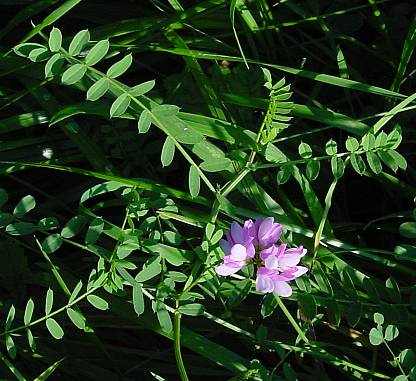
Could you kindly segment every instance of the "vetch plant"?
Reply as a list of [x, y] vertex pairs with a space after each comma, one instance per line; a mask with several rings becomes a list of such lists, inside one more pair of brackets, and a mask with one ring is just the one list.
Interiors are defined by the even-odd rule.
[[256, 219], [254, 223], [251, 219], [244, 222], [243, 228], [236, 222], [232, 223], [230, 231], [226, 233], [226, 239], [221, 240], [220, 245], [223, 250], [226, 254], [223, 258], [223, 263], [216, 268], [216, 271], [219, 275], [226, 276], [236, 273], [245, 266], [251, 264], [255, 264], [257, 268], [256, 290], [265, 293], [272, 293], [278, 296], [289, 297], [292, 293], [292, 289], [288, 282], [297, 278], [309, 271], [306, 267], [298, 265], [302, 257], [306, 254], [307, 250], [301, 246], [293, 248], [287, 248], [287, 243], [276, 245], [280, 237], [282, 230], [282, 225], [274, 222], [274, 217], [269, 217], [264, 219]]

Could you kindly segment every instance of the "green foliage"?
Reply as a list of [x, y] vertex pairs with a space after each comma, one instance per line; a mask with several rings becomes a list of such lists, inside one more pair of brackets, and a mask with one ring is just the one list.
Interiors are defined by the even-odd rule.
[[[56, 1], [18, 6], [21, 10], [0, 32], [6, 53], [0, 67], [4, 78], [0, 146], [5, 189], [0, 189], [1, 266], [0, 275], [2, 329], [0, 359], [8, 372], [18, 379], [47, 379], [58, 366], [60, 379], [148, 379], [148, 369], [158, 369], [158, 379], [176, 379], [188, 371], [189, 378], [258, 380], [318, 378], [415, 380], [416, 358], [412, 341], [416, 294], [414, 285], [415, 239], [414, 187], [411, 115], [415, 99], [411, 85], [415, 23], [391, 4], [361, 4], [356, 7], [323, 1], [312, 10], [306, 4], [231, 1], [177, 2], [140, 4], [141, 13], [137, 15], [136, 1], [115, 5], [107, 1], [93, 10], [78, 0], [67, 0], [58, 6]], [[309, 249], [303, 260], [310, 273], [292, 283], [295, 292], [281, 303], [272, 295], [259, 295], [253, 283], [252, 266], [230, 278], [219, 277], [214, 270], [224, 254], [219, 244], [232, 220], [273, 216], [284, 225], [284, 241]], [[175, 363], [170, 356], [160, 356], [160, 348], [168, 348], [174, 340]], [[91, 29], [69, 35], [79, 20]], [[20, 29], [26, 33], [20, 44], [10, 32]], [[29, 20], [43, 20], [31, 30]], [[370, 80], [366, 83], [368, 67], [374, 71]], [[378, 29], [376, 40], [368, 30]], [[65, 348], [66, 358], [56, 362]]]

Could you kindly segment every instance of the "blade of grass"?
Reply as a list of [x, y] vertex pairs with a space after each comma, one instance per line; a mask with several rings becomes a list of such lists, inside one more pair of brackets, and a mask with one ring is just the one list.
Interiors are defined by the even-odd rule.
[[[281, 71], [313, 80], [334, 86], [360, 91], [376, 95], [397, 98], [404, 98], [405, 95], [376, 86], [361, 82], [342, 78], [326, 74], [322, 74], [307, 70], [303, 70], [285, 66], [272, 64], [250, 59], [246, 62], [258, 65], [272, 68]], [[210, 52], [197, 50], [189, 50], [166, 48], [159, 46], [151, 46], [149, 50], [159, 51], [177, 55], [186, 55], [201, 59], [212, 60], [224, 60], [232, 62], [244, 62], [240, 57], [218, 54]]]

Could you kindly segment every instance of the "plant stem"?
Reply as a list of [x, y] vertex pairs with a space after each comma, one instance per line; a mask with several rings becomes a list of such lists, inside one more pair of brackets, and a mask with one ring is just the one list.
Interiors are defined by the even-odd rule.
[[280, 297], [275, 295], [276, 300], [280, 308], [285, 315], [296, 331], [301, 339], [306, 343], [309, 344], [309, 341], [300, 327], [293, 317], [284, 304], [281, 300]]
[[174, 314], [174, 349], [175, 357], [181, 380], [182, 381], [189, 381], [183, 361], [181, 352], [180, 343], [180, 327], [181, 315], [182, 315], [177, 309]]

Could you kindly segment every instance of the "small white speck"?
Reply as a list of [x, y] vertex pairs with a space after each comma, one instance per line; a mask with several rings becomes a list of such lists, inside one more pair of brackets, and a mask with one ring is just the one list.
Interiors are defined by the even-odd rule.
[[43, 148], [42, 152], [42, 156], [46, 158], [46, 159], [50, 159], [52, 158], [54, 153], [52, 148], [48, 147], [44, 148]]

